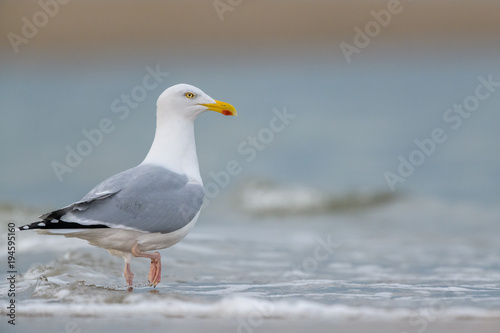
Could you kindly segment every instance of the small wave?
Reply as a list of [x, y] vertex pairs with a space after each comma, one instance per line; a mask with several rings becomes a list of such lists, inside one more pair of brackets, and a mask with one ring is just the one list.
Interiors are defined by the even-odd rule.
[[[154, 294], [129, 294], [124, 292], [120, 302], [109, 302], [109, 300], [102, 300], [98, 302], [85, 302], [71, 303], [26, 301], [17, 309], [17, 314], [23, 316], [62, 316], [97, 317], [127, 317], [160, 316], [175, 318], [211, 318], [215, 319], [242, 318], [253, 318], [257, 316], [262, 319], [286, 319], [359, 320], [407, 320], [415, 315], [415, 309], [407, 309], [401, 308], [391, 309], [360, 306], [349, 306], [337, 304], [331, 305], [305, 300], [269, 300], [247, 297], [229, 297], [211, 302], [181, 299], [174, 297], [159, 298]], [[440, 320], [480, 319], [497, 320], [500, 316], [500, 311], [461, 307], [447, 308], [440, 316]], [[5, 306], [1, 307], [0, 313], [5, 314]]]
[[238, 206], [245, 212], [257, 215], [284, 215], [295, 214], [310, 215], [359, 210], [387, 204], [395, 199], [395, 195], [391, 192], [377, 191], [353, 191], [348, 193], [334, 194], [319, 190], [314, 188], [302, 186], [287, 186], [265, 181], [258, 181], [254, 180], [246, 183], [239, 189]]

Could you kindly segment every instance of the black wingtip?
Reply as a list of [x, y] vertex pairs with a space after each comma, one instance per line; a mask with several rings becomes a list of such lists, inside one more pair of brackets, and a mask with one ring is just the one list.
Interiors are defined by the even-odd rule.
[[108, 226], [100, 224], [88, 225], [84, 225], [74, 222], [69, 222], [57, 220], [48, 221], [46, 220], [34, 222], [18, 227], [16, 231], [30, 230], [39, 229], [83, 229], [104, 228], [108, 228]]
[[16, 231], [30, 230], [35, 229], [41, 229], [45, 225], [43, 221], [36, 221], [38, 222], [34, 222], [18, 227]]

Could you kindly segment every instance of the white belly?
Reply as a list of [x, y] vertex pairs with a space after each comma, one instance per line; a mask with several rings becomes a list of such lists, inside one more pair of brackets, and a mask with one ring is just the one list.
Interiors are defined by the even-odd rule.
[[84, 239], [92, 245], [111, 250], [110, 253], [117, 251], [127, 253], [131, 253], [132, 246], [137, 242], [140, 251], [150, 251], [167, 248], [177, 243], [185, 237], [194, 226], [199, 216], [199, 211], [191, 222], [182, 228], [170, 233], [165, 234], [159, 233], [151, 233], [127, 229], [109, 228], [67, 230], [66, 232], [59, 230], [56, 232], [49, 229], [38, 229], [39, 234], [60, 235], [67, 237]]

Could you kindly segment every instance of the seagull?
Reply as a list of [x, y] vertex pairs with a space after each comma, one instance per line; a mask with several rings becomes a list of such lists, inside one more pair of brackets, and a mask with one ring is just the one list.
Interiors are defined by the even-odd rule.
[[132, 257], [150, 258], [151, 262], [148, 278], [149, 286], [156, 287], [161, 280], [161, 257], [159, 252], [148, 252], [170, 247], [184, 238], [194, 226], [199, 216], [204, 197], [204, 189], [199, 169], [194, 136], [194, 120], [202, 113], [208, 110], [215, 111], [225, 115], [237, 115], [235, 108], [230, 104], [215, 100], [196, 87], [186, 84], [177, 84], [166, 89], [159, 97], [157, 103], [157, 119], [155, 136], [151, 147], [143, 162], [137, 166], [114, 175], [97, 185], [79, 201], [57, 210], [41, 215], [39, 221], [19, 227], [19, 231], [36, 229], [41, 234], [61, 235], [83, 239], [92, 245], [107, 249], [111, 255], [122, 257], [125, 262], [124, 276], [129, 289], [132, 288], [134, 274], [129, 266]]

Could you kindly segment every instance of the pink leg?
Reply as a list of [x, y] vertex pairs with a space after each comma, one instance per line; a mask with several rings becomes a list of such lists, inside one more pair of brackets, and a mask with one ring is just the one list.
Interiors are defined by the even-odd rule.
[[137, 242], [131, 249], [131, 253], [136, 257], [143, 257], [151, 259], [151, 263], [148, 278], [150, 285], [156, 287], [160, 283], [161, 277], [161, 257], [159, 252], [150, 253], [146, 252], [140, 252]]
[[125, 265], [124, 273], [125, 279], [128, 285], [128, 286], [132, 286], [134, 275], [130, 268], [130, 263], [128, 262], [126, 262]]

